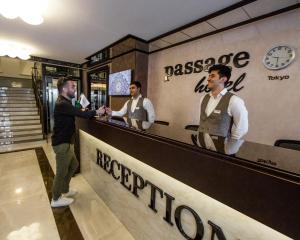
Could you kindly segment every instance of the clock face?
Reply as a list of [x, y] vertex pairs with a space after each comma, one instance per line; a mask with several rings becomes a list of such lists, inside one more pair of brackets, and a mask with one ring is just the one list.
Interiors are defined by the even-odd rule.
[[276, 46], [269, 50], [267, 54], [265, 56], [263, 60], [263, 64], [264, 64], [266, 68], [276, 70], [278, 70], [286, 67], [294, 60], [295, 56], [295, 51], [292, 47], [286, 46]]

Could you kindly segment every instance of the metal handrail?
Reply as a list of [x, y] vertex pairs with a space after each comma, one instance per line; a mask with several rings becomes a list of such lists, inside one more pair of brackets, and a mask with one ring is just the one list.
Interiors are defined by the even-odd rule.
[[45, 132], [44, 114], [44, 106], [41, 99], [38, 91], [39, 91], [36, 83], [37, 81], [37, 69], [35, 65], [32, 69], [32, 85], [36, 101], [38, 109], [38, 111], [40, 118], [40, 122], [42, 126], [42, 130], [43, 138], [44, 139], [48, 140], [47, 139]]

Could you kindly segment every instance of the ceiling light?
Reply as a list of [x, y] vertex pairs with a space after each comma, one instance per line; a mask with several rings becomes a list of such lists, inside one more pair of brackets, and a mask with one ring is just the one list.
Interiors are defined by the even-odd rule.
[[22, 20], [29, 24], [34, 25], [41, 25], [39, 24], [43, 23], [44, 20], [42, 16], [40, 15], [29, 14], [27, 15], [22, 14], [21, 17]]
[[18, 55], [19, 58], [23, 60], [27, 60], [30, 59], [30, 56], [27, 50], [25, 49], [21, 49]]
[[9, 1], [5, 0], [0, 0], [0, 13], [5, 17], [9, 19], [14, 19], [18, 17], [19, 16], [18, 5], [19, 0], [13, 0]]
[[29, 24], [33, 25], [37, 25], [42, 24], [44, 20], [42, 15], [44, 14], [48, 6], [48, 0], [0, 0], [0, 14], [9, 19], [13, 19], [19, 17], [24, 21]]
[[13, 42], [1, 41], [0, 42], [0, 56], [8, 56], [12, 58], [18, 57], [19, 58], [23, 60], [28, 60], [30, 57], [30, 52], [29, 48], [18, 43]]
[[6, 48], [4, 47], [5, 46], [0, 43], [0, 56], [5, 56], [7, 51], [6, 52]]

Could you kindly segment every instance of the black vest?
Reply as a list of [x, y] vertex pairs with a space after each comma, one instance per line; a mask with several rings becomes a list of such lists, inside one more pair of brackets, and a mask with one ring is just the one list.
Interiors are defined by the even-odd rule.
[[144, 98], [142, 97], [140, 97], [137, 103], [136, 107], [132, 113], [131, 108], [133, 100], [132, 99], [128, 101], [127, 106], [127, 114], [129, 118], [138, 119], [136, 120], [144, 121], [148, 121], [148, 114], [146, 110], [144, 109], [143, 104]]
[[203, 100], [201, 106], [201, 114], [200, 118], [199, 131], [208, 133], [211, 135], [221, 136], [224, 137], [228, 137], [230, 134], [233, 121], [232, 117], [228, 114], [228, 109], [229, 103], [231, 98], [234, 94], [227, 92], [221, 99], [216, 107], [210, 115], [208, 117], [205, 111], [208, 104], [210, 97], [209, 93], [206, 95]]

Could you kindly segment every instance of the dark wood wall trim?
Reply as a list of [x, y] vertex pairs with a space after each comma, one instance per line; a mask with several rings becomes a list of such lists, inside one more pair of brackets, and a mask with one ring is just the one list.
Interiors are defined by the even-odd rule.
[[239, 163], [239, 160], [233, 157], [211, 152], [204, 149], [197, 149], [192, 146], [145, 133], [128, 129], [108, 123], [94, 120], [77, 119], [76, 126], [93, 136], [122, 151], [150, 166], [205, 194], [270, 227], [294, 239], [300, 239], [300, 231], [298, 220], [300, 213], [300, 205], [296, 202], [300, 195], [299, 177], [292, 180], [293, 177], [289, 178], [287, 173], [280, 176], [274, 171], [263, 171], [263, 169], [255, 166], [250, 167]]
[[88, 69], [88, 72], [92, 71], [98, 68], [109, 64], [112, 60], [120, 57], [127, 54], [134, 52], [138, 52], [143, 53], [148, 55], [150, 53], [145, 51], [135, 48], [133, 49], [132, 49], [128, 51], [124, 52], [120, 54], [109, 58], [108, 61], [101, 63], [97, 65], [95, 65]]
[[189, 23], [170, 31], [153, 38], [148, 41], [150, 43], [161, 38], [165, 37], [169, 35], [180, 31], [185, 29], [186, 28], [190, 27], [218, 16], [246, 5], [253, 2], [258, 1], [256, 0], [243, 0], [239, 2], [230, 6], [213, 13]]
[[276, 11], [257, 17], [238, 23], [227, 27], [210, 32], [184, 41], [167, 46], [163, 48], [158, 49], [150, 52], [149, 54], [155, 53], [161, 51], [171, 48], [190, 42], [204, 38], [222, 32], [232, 29], [251, 23], [270, 17], [281, 14], [282, 13], [294, 10], [300, 7], [300, 3], [293, 5]]
[[112, 60], [108, 60], [108, 61], [101, 63], [98, 64], [86, 69], [88, 73], [89, 72], [99, 69], [100, 68], [102, 68], [108, 66], [109, 63], [110, 65], [111, 61]]
[[125, 36], [109, 45], [100, 50], [89, 56], [84, 59], [88, 60], [93, 56], [99, 53], [105, 49], [110, 48], [130, 38], [131, 38], [144, 43], [148, 43], [149, 42], [145, 40], [134, 35], [130, 34], [129, 34]]
[[122, 53], [111, 58], [111, 60], [122, 56], [132, 52], [138, 52], [143, 53], [148, 55], [149, 53], [149, 52], [135, 48], [134, 48], [130, 50]]
[[74, 63], [58, 60], [51, 59], [34, 56], [31, 56], [30, 61], [39, 62], [50, 65], [59, 65], [72, 68], [81, 68], [81, 64]]

